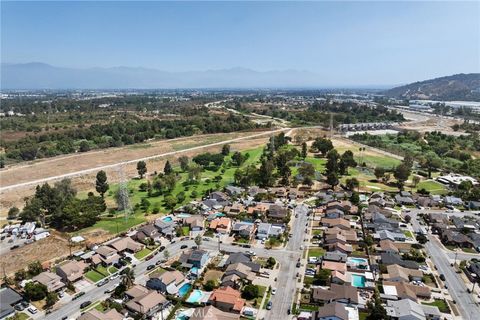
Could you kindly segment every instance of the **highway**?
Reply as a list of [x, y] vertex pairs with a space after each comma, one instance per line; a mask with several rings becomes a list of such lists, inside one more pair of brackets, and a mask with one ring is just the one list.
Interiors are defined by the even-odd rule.
[[[451, 252], [447, 253], [436, 237], [429, 233], [427, 236], [429, 240], [425, 245], [426, 250], [437, 269], [440, 274], [444, 274], [449, 293], [456, 302], [456, 305], [462, 317], [467, 320], [472, 320], [479, 319], [480, 311], [480, 306], [476, 302], [472, 294], [468, 293], [466, 284], [450, 265], [450, 261], [455, 254]], [[420, 230], [420, 225], [416, 218], [418, 213], [426, 211], [420, 210], [413, 210], [407, 214], [412, 217], [411, 222], [415, 231]], [[467, 255], [468, 258], [477, 257], [480, 255]], [[461, 259], [459, 254], [458, 259]]]

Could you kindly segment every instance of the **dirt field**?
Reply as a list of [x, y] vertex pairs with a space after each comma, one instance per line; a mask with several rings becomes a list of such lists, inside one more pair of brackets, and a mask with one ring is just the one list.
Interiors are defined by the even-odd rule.
[[[152, 142], [145, 144], [65, 156], [16, 166], [0, 171], [1, 186], [6, 187], [17, 184], [98, 167], [150, 156], [159, 155], [165, 153], [178, 151], [228, 140], [253, 135], [259, 132], [243, 132], [239, 133], [205, 135], [165, 141]], [[0, 219], [5, 219], [8, 209], [13, 206], [22, 207], [24, 203], [24, 198], [32, 195], [35, 189], [36, 184], [10, 189], [0, 191]], [[73, 184], [79, 192], [94, 190], [94, 183], [97, 169], [90, 172], [80, 174], [71, 178]], [[258, 138], [254, 138], [231, 142], [232, 150], [243, 150], [256, 147], [265, 143], [269, 135]], [[164, 163], [167, 159], [174, 162], [181, 154], [176, 154], [147, 160], [147, 167], [150, 173], [163, 170]], [[193, 156], [199, 153], [208, 151], [215, 152], [221, 149], [221, 145], [208, 147], [182, 152], [181, 155]], [[105, 169], [110, 183], [114, 183], [120, 181], [120, 173], [117, 167], [110, 167]], [[123, 165], [123, 171], [126, 179], [137, 175], [135, 162]]]

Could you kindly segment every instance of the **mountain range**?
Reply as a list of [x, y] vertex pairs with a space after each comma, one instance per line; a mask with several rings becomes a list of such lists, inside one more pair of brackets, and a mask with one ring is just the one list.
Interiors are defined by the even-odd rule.
[[3, 89], [129, 89], [212, 88], [276, 88], [320, 86], [320, 77], [312, 72], [291, 70], [261, 72], [243, 68], [237, 68], [201, 71], [177, 72], [170, 72], [153, 69], [132, 67], [93, 68], [82, 69], [58, 67], [43, 63], [8, 64], [4, 62], [1, 66], [1, 81]]
[[453, 101], [453, 100], [476, 101], [480, 101], [480, 73], [471, 73], [467, 74], [457, 74], [409, 84], [390, 89], [384, 92], [385, 95], [401, 99], [415, 99], [438, 100]]

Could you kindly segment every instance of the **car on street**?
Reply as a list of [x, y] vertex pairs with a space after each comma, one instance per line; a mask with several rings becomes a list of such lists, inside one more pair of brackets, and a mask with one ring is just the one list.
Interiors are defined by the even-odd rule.
[[254, 251], [250, 250], [246, 252], [248, 253], [247, 254], [251, 256], [256, 256], [256, 253]]
[[147, 270], [151, 270], [155, 268], [156, 267], [153, 263], [152, 265], [148, 265], [146, 269]]
[[14, 245], [10, 247], [10, 250], [12, 250], [16, 249], [20, 247], [19, 245]]
[[106, 290], [105, 291], [104, 293], [108, 294], [113, 293], [118, 286], [118, 284], [114, 286], [113, 287]]
[[82, 303], [81, 302], [80, 308], [83, 309], [89, 306], [92, 302], [90, 301], [86, 301]]
[[100, 287], [108, 283], [110, 281], [108, 280], [110, 279], [106, 278], [102, 280], [97, 283], [97, 287]]
[[273, 306], [272, 301], [269, 301], [266, 306], [267, 311], [268, 310], [271, 310], [272, 308], [272, 304]]
[[181, 249], [185, 249], [188, 248], [188, 245], [183, 245], [179, 248]]
[[445, 281], [446, 279], [444, 275], [445, 274], [440, 274], [440, 276], [439, 276], [442, 281]]
[[297, 269], [298, 268], [301, 267], [301, 264], [299, 260], [296, 264]]
[[79, 298], [84, 295], [85, 295], [85, 292], [82, 291], [80, 292], [73, 297], [72, 300], [75, 300]]
[[110, 278], [110, 280], [114, 280], [118, 278], [119, 276], [118, 272], [117, 274], [112, 275]]
[[278, 290], [274, 287], [273, 289], [272, 287], [271, 294], [274, 295], [275, 295], [277, 291]]

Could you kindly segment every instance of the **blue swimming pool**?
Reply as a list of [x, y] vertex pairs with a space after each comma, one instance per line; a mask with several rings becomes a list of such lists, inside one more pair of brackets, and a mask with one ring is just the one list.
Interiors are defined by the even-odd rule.
[[166, 222], [170, 222], [174, 220], [173, 219], [171, 216], [168, 216], [161, 219]]
[[352, 280], [352, 285], [355, 287], [364, 288], [365, 286], [366, 279], [365, 276], [356, 274], [352, 274], [351, 276]]
[[192, 286], [190, 283], [186, 283], [179, 288], [178, 293], [179, 297], [181, 297], [185, 296]]
[[201, 290], [196, 290], [198, 289], [192, 291], [192, 292], [186, 301], [186, 302], [191, 303], [198, 303], [201, 299], [203, 296], [203, 294]]
[[352, 262], [356, 264], [366, 264], [368, 263], [367, 259], [363, 258], [359, 258], [349, 257], [348, 260], [350, 262]]
[[191, 216], [190, 214], [185, 213], [181, 213], [175, 216], [178, 216], [176, 217], [183, 218], [187, 218]]

